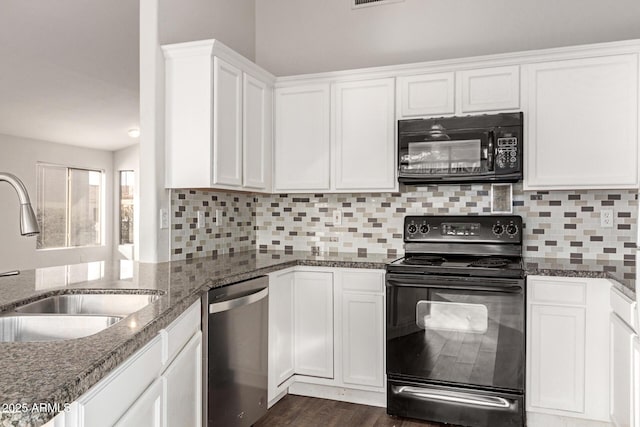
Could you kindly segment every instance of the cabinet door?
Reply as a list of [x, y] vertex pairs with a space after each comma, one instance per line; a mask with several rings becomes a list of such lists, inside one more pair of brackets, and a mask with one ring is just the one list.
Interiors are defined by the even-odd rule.
[[275, 120], [275, 191], [303, 191], [330, 190], [330, 156], [329, 83], [276, 89], [275, 94], [276, 115]]
[[499, 67], [459, 71], [460, 93], [461, 100], [460, 107], [462, 113], [481, 112], [488, 111], [518, 109], [520, 105], [520, 94], [519, 66], [507, 66], [503, 67]]
[[265, 83], [244, 72], [243, 95], [243, 187], [263, 190], [267, 189], [267, 180], [271, 165], [271, 152], [270, 148], [271, 140], [271, 88]]
[[634, 400], [634, 381], [632, 376], [633, 358], [633, 341], [637, 338], [633, 330], [615, 314], [612, 312], [610, 321], [611, 331], [611, 391], [610, 399], [611, 419], [617, 427], [634, 427], [634, 408], [637, 404]]
[[115, 427], [161, 427], [167, 425], [179, 425], [177, 424], [165, 424], [163, 421], [163, 397], [161, 380], [158, 379], [145, 391], [124, 415], [115, 425]]
[[269, 287], [269, 382], [268, 399], [270, 403], [281, 391], [278, 387], [294, 374], [294, 273], [290, 272], [279, 275], [275, 274], [270, 276]]
[[638, 75], [636, 54], [538, 63], [525, 66], [526, 93], [528, 108], [525, 117], [527, 126], [525, 182], [526, 189], [636, 188], [638, 184]]
[[[242, 186], [242, 74], [241, 70], [215, 56], [213, 60], [214, 67], [213, 74], [214, 83], [213, 94], [214, 111], [213, 116], [213, 161], [214, 165], [213, 172], [213, 184], [220, 184], [234, 186]], [[192, 153], [196, 158], [201, 153]]]
[[202, 334], [199, 330], [185, 346], [164, 373], [163, 376], [165, 401], [166, 421], [166, 426], [189, 426], [200, 427], [202, 418]]
[[201, 48], [199, 53], [195, 52], [190, 55], [181, 55], [167, 54], [165, 73], [165, 166], [166, 172], [165, 185], [170, 188], [197, 188], [210, 186], [212, 176], [212, 139], [212, 63], [209, 49]]
[[378, 387], [384, 386], [384, 301], [383, 295], [371, 294], [350, 293], [344, 292], [342, 299], [342, 361], [343, 383], [349, 384]]
[[585, 390], [585, 308], [581, 307], [573, 307], [532, 304], [530, 308], [529, 340], [530, 358], [529, 398], [531, 407], [569, 411], [580, 413], [584, 412]]
[[161, 336], [157, 336], [146, 345], [135, 353], [92, 388], [78, 399], [76, 409], [67, 421], [71, 425], [78, 427], [94, 427], [111, 426], [122, 417], [159, 375], [161, 370], [162, 344]]
[[398, 109], [398, 117], [409, 117], [435, 115], [447, 115], [454, 114], [455, 110], [454, 95], [454, 84], [455, 80], [453, 72], [420, 75], [399, 77], [397, 81], [399, 90]]
[[333, 275], [329, 272], [295, 272], [294, 307], [295, 373], [298, 374], [318, 377], [333, 378]]
[[395, 143], [394, 78], [340, 83], [334, 85], [332, 94], [333, 104], [333, 145], [335, 172], [335, 189], [340, 190], [392, 190], [396, 187], [395, 172]]
[[634, 422], [633, 427], [640, 427], [640, 339], [637, 335], [633, 341], [633, 364], [632, 368], [633, 388], [632, 400], [633, 404], [632, 410], [633, 412], [633, 420]]

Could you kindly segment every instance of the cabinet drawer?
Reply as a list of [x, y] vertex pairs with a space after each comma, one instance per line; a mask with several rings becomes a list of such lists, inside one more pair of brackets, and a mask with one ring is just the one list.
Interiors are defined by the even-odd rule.
[[527, 282], [529, 289], [530, 302], [545, 303], [557, 303], [581, 305], [586, 305], [586, 283], [582, 281], [573, 281], [571, 280], [563, 281], [555, 279], [541, 279], [537, 278], [533, 279], [529, 278]]
[[111, 426], [119, 419], [158, 376], [161, 368], [162, 342], [160, 335], [156, 337], [95, 386], [78, 400], [78, 419], [76, 425], [80, 427], [92, 427]]
[[350, 292], [373, 292], [382, 293], [384, 289], [384, 271], [348, 271], [342, 273], [342, 290]]
[[618, 290], [612, 287], [610, 291], [610, 300], [611, 310], [616, 314], [637, 333], [639, 329], [636, 307], [637, 303], [624, 295]]
[[163, 336], [164, 345], [162, 361], [163, 365], [168, 365], [175, 357], [182, 348], [197, 331], [201, 329], [201, 302], [197, 301], [188, 309], [183, 313], [166, 328], [159, 333]]

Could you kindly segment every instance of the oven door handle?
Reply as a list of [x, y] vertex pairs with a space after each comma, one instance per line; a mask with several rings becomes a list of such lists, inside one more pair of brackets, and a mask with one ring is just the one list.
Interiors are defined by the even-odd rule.
[[507, 282], [499, 282], [490, 279], [484, 280], [479, 280], [475, 277], [473, 282], [478, 282], [478, 285], [474, 285], [471, 281], [460, 278], [453, 279], [448, 277], [426, 276], [404, 275], [387, 275], [387, 285], [391, 287], [407, 287], [428, 288], [451, 289], [458, 290], [485, 291], [503, 293], [522, 293], [523, 287], [516, 282], [509, 281]]
[[418, 399], [430, 401], [441, 401], [472, 406], [479, 406], [503, 409], [510, 409], [514, 404], [503, 397], [495, 396], [487, 396], [469, 393], [448, 391], [425, 387], [401, 386], [392, 386], [392, 394], [407, 395]]

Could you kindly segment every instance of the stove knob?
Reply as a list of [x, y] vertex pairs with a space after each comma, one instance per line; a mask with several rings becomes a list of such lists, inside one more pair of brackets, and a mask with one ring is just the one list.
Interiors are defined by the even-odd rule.
[[407, 228], [407, 230], [409, 234], [413, 234], [416, 233], [417, 229], [417, 226], [414, 224], [410, 224]]
[[511, 224], [506, 227], [506, 231], [508, 235], [512, 236], [518, 233], [518, 228], [516, 225], [512, 224]]
[[428, 224], [422, 224], [420, 227], [420, 233], [425, 234], [427, 234], [430, 230], [430, 228]]
[[502, 235], [504, 231], [504, 227], [503, 226], [499, 224], [495, 224], [492, 229], [493, 233], [498, 236]]

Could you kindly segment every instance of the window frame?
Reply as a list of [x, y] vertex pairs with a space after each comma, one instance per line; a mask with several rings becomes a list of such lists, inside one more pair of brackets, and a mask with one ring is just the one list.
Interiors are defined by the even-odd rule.
[[[66, 171], [66, 180], [65, 209], [66, 219], [65, 246], [49, 247], [38, 247], [38, 243], [36, 243], [36, 251], [52, 251], [82, 249], [106, 247], [107, 234], [107, 219], [106, 192], [107, 174], [105, 169], [101, 168], [94, 168], [83, 166], [77, 166], [45, 162], [36, 162], [36, 201], [35, 206], [37, 219], [42, 230], [41, 218], [39, 215], [42, 200], [40, 195], [41, 187], [39, 167], [49, 167], [64, 168]], [[99, 243], [83, 245], [70, 246], [71, 237], [70, 218], [71, 206], [70, 202], [71, 198], [70, 193], [70, 170], [93, 172], [100, 173], [99, 210]], [[37, 235], [39, 240], [41, 235]]]

